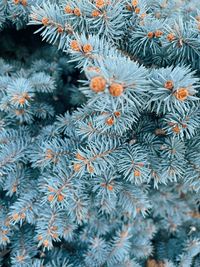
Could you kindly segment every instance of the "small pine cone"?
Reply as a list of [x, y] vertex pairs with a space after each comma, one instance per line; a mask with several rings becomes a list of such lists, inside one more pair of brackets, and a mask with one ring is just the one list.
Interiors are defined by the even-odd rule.
[[92, 51], [93, 49], [92, 45], [88, 44], [85, 44], [83, 47], [83, 49], [84, 53], [88, 53]]
[[188, 88], [180, 88], [174, 93], [176, 94], [174, 94], [177, 99], [181, 101], [182, 101], [186, 100], [189, 95], [189, 93], [187, 89]]
[[122, 85], [117, 83], [114, 83], [110, 85], [109, 90], [109, 91], [112, 96], [116, 97], [120, 96], [123, 92], [123, 86]]
[[91, 82], [90, 83], [90, 87], [93, 91], [97, 93], [99, 92], [103, 92], [105, 90], [106, 86], [106, 81], [103, 77], [99, 76], [92, 78]]
[[174, 84], [172, 80], [167, 80], [164, 85], [165, 88], [171, 90], [174, 88]]

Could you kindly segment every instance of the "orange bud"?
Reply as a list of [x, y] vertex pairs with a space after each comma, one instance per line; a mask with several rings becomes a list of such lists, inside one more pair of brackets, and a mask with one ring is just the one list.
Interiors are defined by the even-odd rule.
[[151, 39], [154, 37], [154, 32], [148, 32], [147, 36], [150, 40]]
[[105, 0], [96, 0], [96, 7], [101, 8], [103, 8], [105, 5]]
[[52, 150], [51, 149], [47, 149], [45, 155], [45, 159], [52, 159], [54, 156], [54, 154]]
[[48, 190], [51, 192], [55, 192], [55, 189], [49, 186], [48, 185]]
[[171, 90], [173, 89], [174, 85], [173, 81], [171, 80], [167, 80], [164, 85], [165, 88]]
[[27, 6], [27, 0], [21, 0], [21, 4], [24, 6]]
[[88, 67], [87, 68], [88, 71], [100, 72], [100, 69], [98, 67], [92, 66], [90, 66]]
[[141, 173], [139, 170], [135, 170], [134, 173], [135, 176], [138, 177], [142, 174]]
[[26, 101], [26, 99], [22, 97], [22, 98], [19, 99], [19, 104], [24, 105]]
[[112, 126], [114, 123], [114, 119], [111, 117], [107, 119], [106, 122], [107, 125]]
[[20, 3], [20, 0], [13, 0], [14, 4], [16, 4], [16, 5]]
[[92, 17], [97, 17], [101, 14], [98, 10], [94, 10], [93, 12], [92, 10]]
[[133, 0], [132, 3], [132, 4], [135, 8], [138, 4], [138, 0]]
[[89, 44], [85, 44], [83, 47], [83, 49], [84, 53], [88, 53], [92, 51], [93, 49], [93, 47]]
[[88, 169], [89, 173], [93, 173], [94, 172], [94, 168], [90, 165], [88, 165]]
[[15, 193], [17, 190], [17, 185], [14, 185], [12, 188], [12, 192]]
[[74, 171], [77, 172], [81, 169], [81, 165], [82, 164], [76, 163], [74, 165]]
[[135, 8], [135, 13], [138, 14], [140, 13], [140, 8], [138, 7]]
[[76, 157], [77, 159], [81, 160], [85, 160], [85, 158], [81, 155], [78, 153], [77, 152]]
[[77, 16], [81, 16], [81, 12], [79, 8], [75, 8], [74, 10], [74, 14]]
[[43, 18], [42, 19], [42, 24], [45, 26], [47, 26], [49, 22], [49, 19], [45, 17]]
[[70, 14], [73, 12], [73, 11], [70, 6], [71, 5], [66, 5], [65, 8], [65, 13]]
[[115, 111], [114, 114], [116, 117], [120, 117], [121, 116], [121, 112], [119, 111]]
[[171, 42], [175, 39], [175, 35], [172, 33], [171, 33], [167, 35], [167, 40]]
[[57, 198], [59, 202], [62, 202], [64, 199], [64, 195], [60, 194], [59, 194]]
[[56, 239], [58, 238], [58, 234], [57, 233], [53, 233], [52, 236], [55, 240]]
[[103, 92], [105, 90], [106, 86], [106, 81], [103, 77], [99, 76], [92, 78], [91, 82], [90, 83], [90, 87], [93, 91], [97, 93], [99, 92]]
[[53, 201], [54, 197], [53, 193], [52, 195], [51, 193], [48, 197], [48, 201], [51, 202]]
[[17, 261], [19, 262], [23, 262], [25, 258], [24, 255], [19, 255], [17, 256], [16, 257]]
[[132, 6], [128, 5], [126, 5], [126, 9], [129, 11], [132, 11]]
[[116, 97], [120, 96], [123, 92], [123, 86], [122, 85], [117, 83], [114, 83], [112, 84], [111, 85], [109, 88], [109, 91], [112, 96]]
[[172, 131], [177, 134], [180, 132], [180, 129], [177, 124], [176, 126], [172, 128]]
[[15, 220], [15, 221], [19, 219], [20, 217], [18, 213], [16, 213], [12, 215], [13, 220]]
[[73, 40], [72, 40], [70, 44], [71, 49], [75, 51], [80, 51], [81, 49], [80, 50], [80, 46], [78, 42], [79, 41]]
[[181, 101], [182, 101], [186, 100], [189, 95], [189, 93], [187, 89], [188, 88], [180, 88], [174, 93], [176, 94], [174, 94], [177, 99]]
[[60, 25], [57, 29], [58, 33], [63, 33], [64, 30]]
[[110, 191], [114, 190], [113, 189], [113, 186], [111, 185], [107, 185], [107, 189]]
[[43, 239], [42, 235], [38, 235], [37, 239], [40, 241]]
[[143, 19], [145, 18], [147, 14], [145, 13], [144, 13], [139, 16]]
[[159, 30], [156, 30], [155, 35], [155, 37], [159, 38], [160, 37], [163, 35], [163, 32]]

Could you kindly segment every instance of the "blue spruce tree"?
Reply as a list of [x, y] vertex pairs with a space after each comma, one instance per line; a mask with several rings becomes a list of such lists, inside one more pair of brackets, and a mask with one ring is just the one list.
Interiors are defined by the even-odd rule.
[[[23, 267], [200, 267], [200, 262], [200, 63], [200, 13], [198, 0], [47, 0], [0, 0], [0, 169], [0, 266]], [[32, 35], [33, 30], [38, 35]]]

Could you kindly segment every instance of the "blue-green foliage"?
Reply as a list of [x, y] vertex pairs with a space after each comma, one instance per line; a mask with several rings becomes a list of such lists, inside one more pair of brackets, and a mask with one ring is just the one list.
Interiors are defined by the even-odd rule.
[[[27, 23], [35, 26], [42, 39], [62, 50], [57, 52], [47, 46], [33, 54], [29, 52], [28, 57], [22, 60], [10, 60], [0, 59], [0, 195], [2, 199], [0, 203], [0, 258], [3, 266], [23, 267], [27, 266], [64, 267], [153, 267], [199, 267], [200, 248], [199, 205], [198, 195], [200, 188], [200, 111], [199, 107], [200, 15], [198, 1], [108, 0], [68, 0], [34, 1], [30, 0], [6, 1], [0, 0], [0, 28], [13, 25], [18, 29], [25, 27]], [[18, 55], [23, 54], [20, 49], [14, 52]]]

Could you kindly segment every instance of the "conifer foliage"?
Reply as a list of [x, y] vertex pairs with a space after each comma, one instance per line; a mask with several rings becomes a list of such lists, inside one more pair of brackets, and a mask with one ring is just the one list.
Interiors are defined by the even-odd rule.
[[[199, 0], [49, 0], [0, 0], [0, 55], [0, 251], [0, 266], [30, 267], [200, 267], [200, 63], [200, 13]], [[34, 27], [36, 36], [49, 44], [40, 43], [38, 47], [30, 43], [16, 45], [16, 40], [23, 28], [28, 37]], [[13, 41], [13, 31], [16, 37]]]

